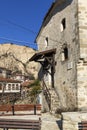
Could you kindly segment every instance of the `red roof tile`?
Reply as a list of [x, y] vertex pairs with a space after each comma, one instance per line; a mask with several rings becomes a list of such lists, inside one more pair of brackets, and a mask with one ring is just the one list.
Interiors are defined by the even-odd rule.
[[21, 81], [8, 78], [4, 78], [0, 77], [0, 82], [6, 82], [17, 83], [21, 83]]

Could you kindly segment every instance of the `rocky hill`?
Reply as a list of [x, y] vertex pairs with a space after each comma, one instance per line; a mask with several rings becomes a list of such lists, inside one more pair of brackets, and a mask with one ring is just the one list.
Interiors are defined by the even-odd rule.
[[29, 60], [34, 53], [36, 53], [36, 51], [31, 48], [25, 46], [21, 46], [10, 43], [5, 43], [7, 44], [0, 44], [0, 67], [4, 67], [13, 71], [19, 71], [23, 73], [24, 74], [28, 74], [30, 73], [34, 75], [34, 77], [37, 77], [37, 73], [38, 65], [36, 62], [29, 62]]

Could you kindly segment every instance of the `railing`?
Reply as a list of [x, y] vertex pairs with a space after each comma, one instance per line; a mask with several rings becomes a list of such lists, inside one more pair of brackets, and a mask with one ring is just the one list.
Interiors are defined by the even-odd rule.
[[32, 114], [37, 115], [41, 113], [41, 104], [21, 104], [19, 105], [0, 105], [0, 115], [23, 115], [21, 114], [25, 115], [25, 113], [30, 114], [34, 115]]
[[45, 81], [43, 80], [42, 82], [43, 92], [45, 96], [47, 103], [49, 107], [50, 110], [51, 108], [51, 95], [48, 88], [47, 87]]

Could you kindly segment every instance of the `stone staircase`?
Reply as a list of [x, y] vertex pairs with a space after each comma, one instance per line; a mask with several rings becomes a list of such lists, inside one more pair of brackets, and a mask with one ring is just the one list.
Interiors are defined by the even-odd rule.
[[51, 97], [51, 112], [54, 113], [56, 112], [58, 107], [60, 104], [57, 93], [56, 92], [54, 88], [53, 87], [50, 91]]
[[47, 103], [49, 107], [49, 111], [52, 113], [55, 113], [56, 112], [58, 107], [60, 104], [59, 99], [58, 101], [58, 96], [56, 92], [55, 88], [51, 88], [51, 89], [47, 87], [44, 81], [43, 82], [42, 86], [43, 88], [43, 92]]

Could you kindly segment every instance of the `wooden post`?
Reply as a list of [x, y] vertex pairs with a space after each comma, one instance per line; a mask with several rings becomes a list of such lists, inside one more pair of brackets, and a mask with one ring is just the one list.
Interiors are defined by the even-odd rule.
[[12, 114], [15, 115], [14, 110], [14, 103], [12, 106]]
[[54, 88], [54, 79], [55, 67], [55, 55], [53, 53], [52, 59], [51, 72], [52, 85], [52, 88]]
[[34, 105], [34, 115], [36, 115], [36, 105]]

